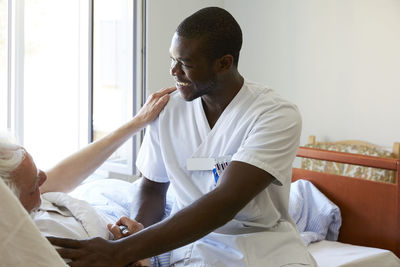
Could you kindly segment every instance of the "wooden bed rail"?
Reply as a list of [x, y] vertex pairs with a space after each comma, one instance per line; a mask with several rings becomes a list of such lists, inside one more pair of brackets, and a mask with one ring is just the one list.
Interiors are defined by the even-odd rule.
[[381, 158], [341, 152], [323, 150], [311, 148], [300, 147], [297, 154], [297, 157], [331, 161], [384, 169], [392, 170], [396, 172], [396, 183], [386, 183], [325, 173], [295, 168], [293, 170], [292, 180], [304, 179], [310, 181], [325, 195], [340, 208], [342, 217], [342, 224], [339, 235], [339, 242], [381, 248], [391, 250], [400, 258], [400, 159]]
[[362, 155], [342, 152], [323, 150], [312, 148], [304, 147], [300, 147], [297, 154], [297, 157], [301, 157], [313, 159], [324, 160], [336, 162], [341, 163], [346, 163], [356, 165], [392, 170], [396, 171], [398, 168], [399, 160], [392, 158], [382, 158], [371, 156]]

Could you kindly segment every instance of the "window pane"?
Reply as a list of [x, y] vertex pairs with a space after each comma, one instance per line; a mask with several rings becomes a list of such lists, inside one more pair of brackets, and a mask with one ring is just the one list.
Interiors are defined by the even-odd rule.
[[8, 9], [7, 0], [0, 0], [0, 129], [7, 129], [7, 89], [8, 91], [7, 82], [7, 78], [8, 74], [7, 69], [8, 48], [7, 44], [8, 40], [7, 24], [8, 18]]
[[[94, 63], [93, 70], [93, 136], [95, 140], [108, 133], [124, 123], [130, 119], [132, 115], [133, 83], [132, 79], [133, 73], [133, 0], [98, 0], [94, 2], [94, 41], [93, 56]], [[123, 165], [130, 169], [129, 162], [132, 156], [132, 143], [128, 142], [112, 155], [109, 161]]]
[[80, 27], [80, 0], [30, 0], [25, 2], [25, 26], [24, 99], [24, 145], [33, 156], [38, 166], [42, 168], [47, 168], [79, 148], [79, 122], [80, 118], [79, 107], [79, 81], [80, 75], [87, 75], [87, 69], [81, 70], [79, 65], [80, 45], [79, 39]]

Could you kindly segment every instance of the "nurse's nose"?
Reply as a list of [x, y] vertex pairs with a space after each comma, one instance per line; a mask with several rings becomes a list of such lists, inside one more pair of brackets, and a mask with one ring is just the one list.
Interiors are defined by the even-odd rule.
[[171, 60], [170, 73], [171, 76], [176, 76], [184, 74], [183, 70], [182, 70], [180, 62], [173, 60]]

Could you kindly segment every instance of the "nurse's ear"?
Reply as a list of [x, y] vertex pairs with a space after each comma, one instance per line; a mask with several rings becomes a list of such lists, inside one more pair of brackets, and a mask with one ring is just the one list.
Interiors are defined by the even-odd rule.
[[223, 73], [228, 71], [229, 70], [230, 70], [233, 65], [233, 60], [234, 62], [233, 56], [229, 54], [227, 54], [215, 60], [214, 67], [217, 73], [218, 72]]

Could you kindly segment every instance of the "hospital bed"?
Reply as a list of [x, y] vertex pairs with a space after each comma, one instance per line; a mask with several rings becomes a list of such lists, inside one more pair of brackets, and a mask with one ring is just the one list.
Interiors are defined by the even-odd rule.
[[[293, 168], [292, 181], [309, 181], [328, 199], [339, 207], [341, 216], [341, 224], [337, 240], [323, 240], [309, 244], [308, 248], [320, 267], [353, 266], [376, 266], [385, 267], [400, 266], [400, 206], [400, 188], [399, 183], [400, 159], [376, 157], [304, 147], [299, 147], [297, 157], [335, 162], [355, 164], [363, 166], [385, 169], [393, 172], [395, 179], [390, 183], [357, 178], [300, 168]], [[128, 187], [126, 181], [106, 179], [82, 185], [72, 193], [75, 197], [86, 199], [93, 205], [101, 208], [105, 206], [105, 211], [116, 218], [122, 215], [128, 216], [129, 212], [130, 199], [122, 196], [131, 196], [136, 193], [137, 183], [130, 183]], [[293, 191], [293, 182], [290, 205], [294, 205]], [[167, 200], [173, 199], [173, 192], [169, 192]]]
[[[297, 154], [299, 158], [317, 160], [325, 161], [330, 164], [334, 162], [338, 163], [355, 165], [389, 171], [394, 174], [394, 178], [389, 182], [376, 181], [354, 177], [347, 177], [342, 174], [333, 174], [332, 171], [317, 170], [304, 166], [293, 169], [292, 181], [304, 179], [309, 181], [319, 189], [323, 194], [340, 208], [342, 223], [337, 241], [322, 241], [310, 244], [308, 248], [320, 266], [400, 266], [400, 260], [396, 257], [400, 257], [400, 160], [397, 153], [398, 143], [394, 144], [393, 158], [386, 158], [334, 151], [309, 147], [300, 147]], [[327, 169], [332, 169], [332, 165]]]
[[[400, 266], [400, 207], [400, 189], [399, 185], [400, 159], [374, 157], [303, 147], [299, 147], [297, 157], [354, 164], [390, 170], [395, 173], [395, 183], [388, 183], [357, 178], [351, 178], [340, 175], [299, 168], [293, 168], [292, 181], [309, 181], [331, 201], [340, 208], [341, 216], [341, 226], [339, 230], [338, 240], [323, 240], [309, 244], [308, 249], [321, 267], [346, 266]], [[129, 216], [129, 209], [132, 197], [138, 191], [138, 181], [132, 183], [117, 179], [99, 179], [86, 182], [73, 191], [70, 195], [76, 198], [85, 200], [111, 218], [115, 220], [122, 216]], [[19, 251], [25, 252], [36, 249], [31, 245], [29, 248], [18, 248], [7, 254], [18, 258]], [[44, 248], [38, 253], [32, 253], [29, 255], [45, 255], [50, 254], [54, 257], [54, 249], [49, 248], [47, 253]], [[2, 214], [10, 214], [9, 206], [3, 206]], [[173, 200], [173, 192], [169, 192], [168, 199], [170, 205]], [[22, 212], [19, 216], [29, 218], [28, 214]], [[46, 245], [45, 238], [40, 241]], [[9, 232], [3, 232], [7, 237]], [[17, 203], [15, 197], [12, 202]], [[24, 234], [24, 239], [28, 236]]]

